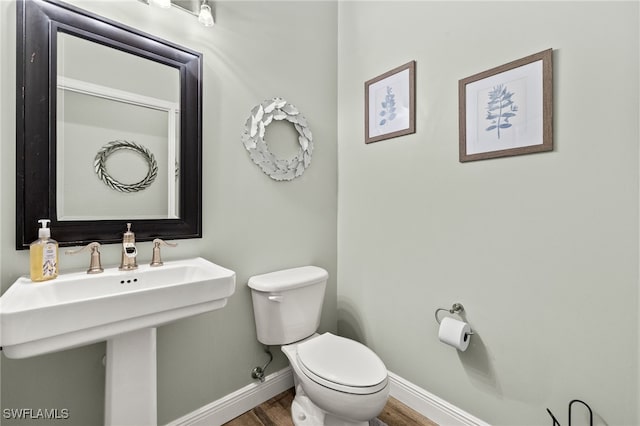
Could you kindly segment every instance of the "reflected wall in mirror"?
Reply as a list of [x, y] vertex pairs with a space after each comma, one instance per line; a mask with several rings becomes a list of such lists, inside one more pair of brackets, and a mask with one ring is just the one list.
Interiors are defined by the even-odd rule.
[[[178, 133], [180, 78], [178, 69], [59, 31], [57, 38], [57, 115], [56, 126], [57, 214], [58, 220], [159, 219], [178, 218], [176, 200], [179, 141]], [[123, 197], [122, 192], [104, 183], [96, 174], [96, 156], [107, 143], [123, 140], [149, 151], [159, 165], [157, 175], [149, 186]], [[103, 167], [116, 182], [132, 185], [145, 179], [149, 166], [143, 157], [132, 150], [121, 149], [108, 156]]]
[[168, 239], [201, 237], [201, 150], [202, 58], [200, 54], [58, 1], [20, 0], [18, 4], [17, 139], [17, 248], [27, 248], [37, 237], [37, 219], [50, 217], [52, 232], [61, 245], [77, 245], [95, 241], [103, 243], [120, 242], [125, 222], [132, 222], [138, 240], [145, 241], [158, 237]]

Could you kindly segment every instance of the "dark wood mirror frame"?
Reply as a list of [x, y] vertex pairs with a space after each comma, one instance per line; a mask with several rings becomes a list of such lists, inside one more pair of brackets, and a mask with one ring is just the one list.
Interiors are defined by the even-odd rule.
[[[19, 0], [17, 4], [16, 145], [16, 231], [17, 249], [26, 249], [37, 237], [38, 219], [51, 218], [52, 237], [63, 246], [81, 245], [93, 241], [104, 243], [121, 242], [127, 222], [131, 222], [138, 241], [148, 241], [158, 237], [165, 239], [201, 238], [202, 231], [202, 55], [137, 30], [55, 0]], [[176, 68], [180, 76], [180, 154], [181, 159], [179, 213], [179, 219], [58, 221], [56, 211], [56, 114], [57, 34], [60, 31]]]

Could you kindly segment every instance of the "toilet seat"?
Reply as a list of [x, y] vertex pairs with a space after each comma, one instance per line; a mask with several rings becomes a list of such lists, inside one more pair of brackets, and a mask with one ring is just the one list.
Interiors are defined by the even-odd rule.
[[339, 391], [352, 394], [369, 394], [379, 392], [387, 385], [387, 371], [385, 365], [372, 350], [358, 342], [328, 333], [321, 335], [298, 344], [296, 350], [296, 358], [303, 373], [312, 380], [326, 387]]

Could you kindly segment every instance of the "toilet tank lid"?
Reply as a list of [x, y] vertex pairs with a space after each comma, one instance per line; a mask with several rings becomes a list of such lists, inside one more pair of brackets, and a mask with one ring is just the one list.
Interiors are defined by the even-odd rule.
[[304, 266], [253, 276], [248, 279], [248, 286], [253, 289], [259, 291], [270, 292], [287, 290], [319, 283], [328, 279], [328, 273], [325, 269], [315, 266]]

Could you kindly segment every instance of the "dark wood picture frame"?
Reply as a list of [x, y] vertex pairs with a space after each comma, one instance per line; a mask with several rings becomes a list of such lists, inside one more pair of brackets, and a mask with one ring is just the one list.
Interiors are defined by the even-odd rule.
[[[366, 144], [405, 135], [415, 133], [415, 79], [416, 61], [414, 60], [391, 70], [379, 76], [365, 82], [365, 140]], [[388, 130], [384, 128], [387, 124], [391, 124]]]
[[[463, 162], [548, 151], [553, 151], [553, 92], [552, 69], [552, 48], [459, 80], [459, 161]], [[499, 142], [501, 132], [504, 140]], [[479, 107], [482, 103], [483, 109]]]
[[[38, 238], [38, 219], [50, 219], [53, 238], [63, 246], [81, 245], [94, 241], [102, 243], [119, 243], [126, 228], [126, 222], [131, 222], [138, 241], [149, 241], [158, 237], [166, 239], [200, 238], [202, 234], [202, 80], [203, 60], [201, 54], [56, 0], [17, 0], [16, 141], [16, 249], [27, 249], [30, 243]], [[56, 73], [57, 31], [76, 36], [166, 65], [177, 68], [180, 76], [180, 162], [186, 167], [180, 167], [178, 219], [98, 220], [58, 220], [56, 205]]]

